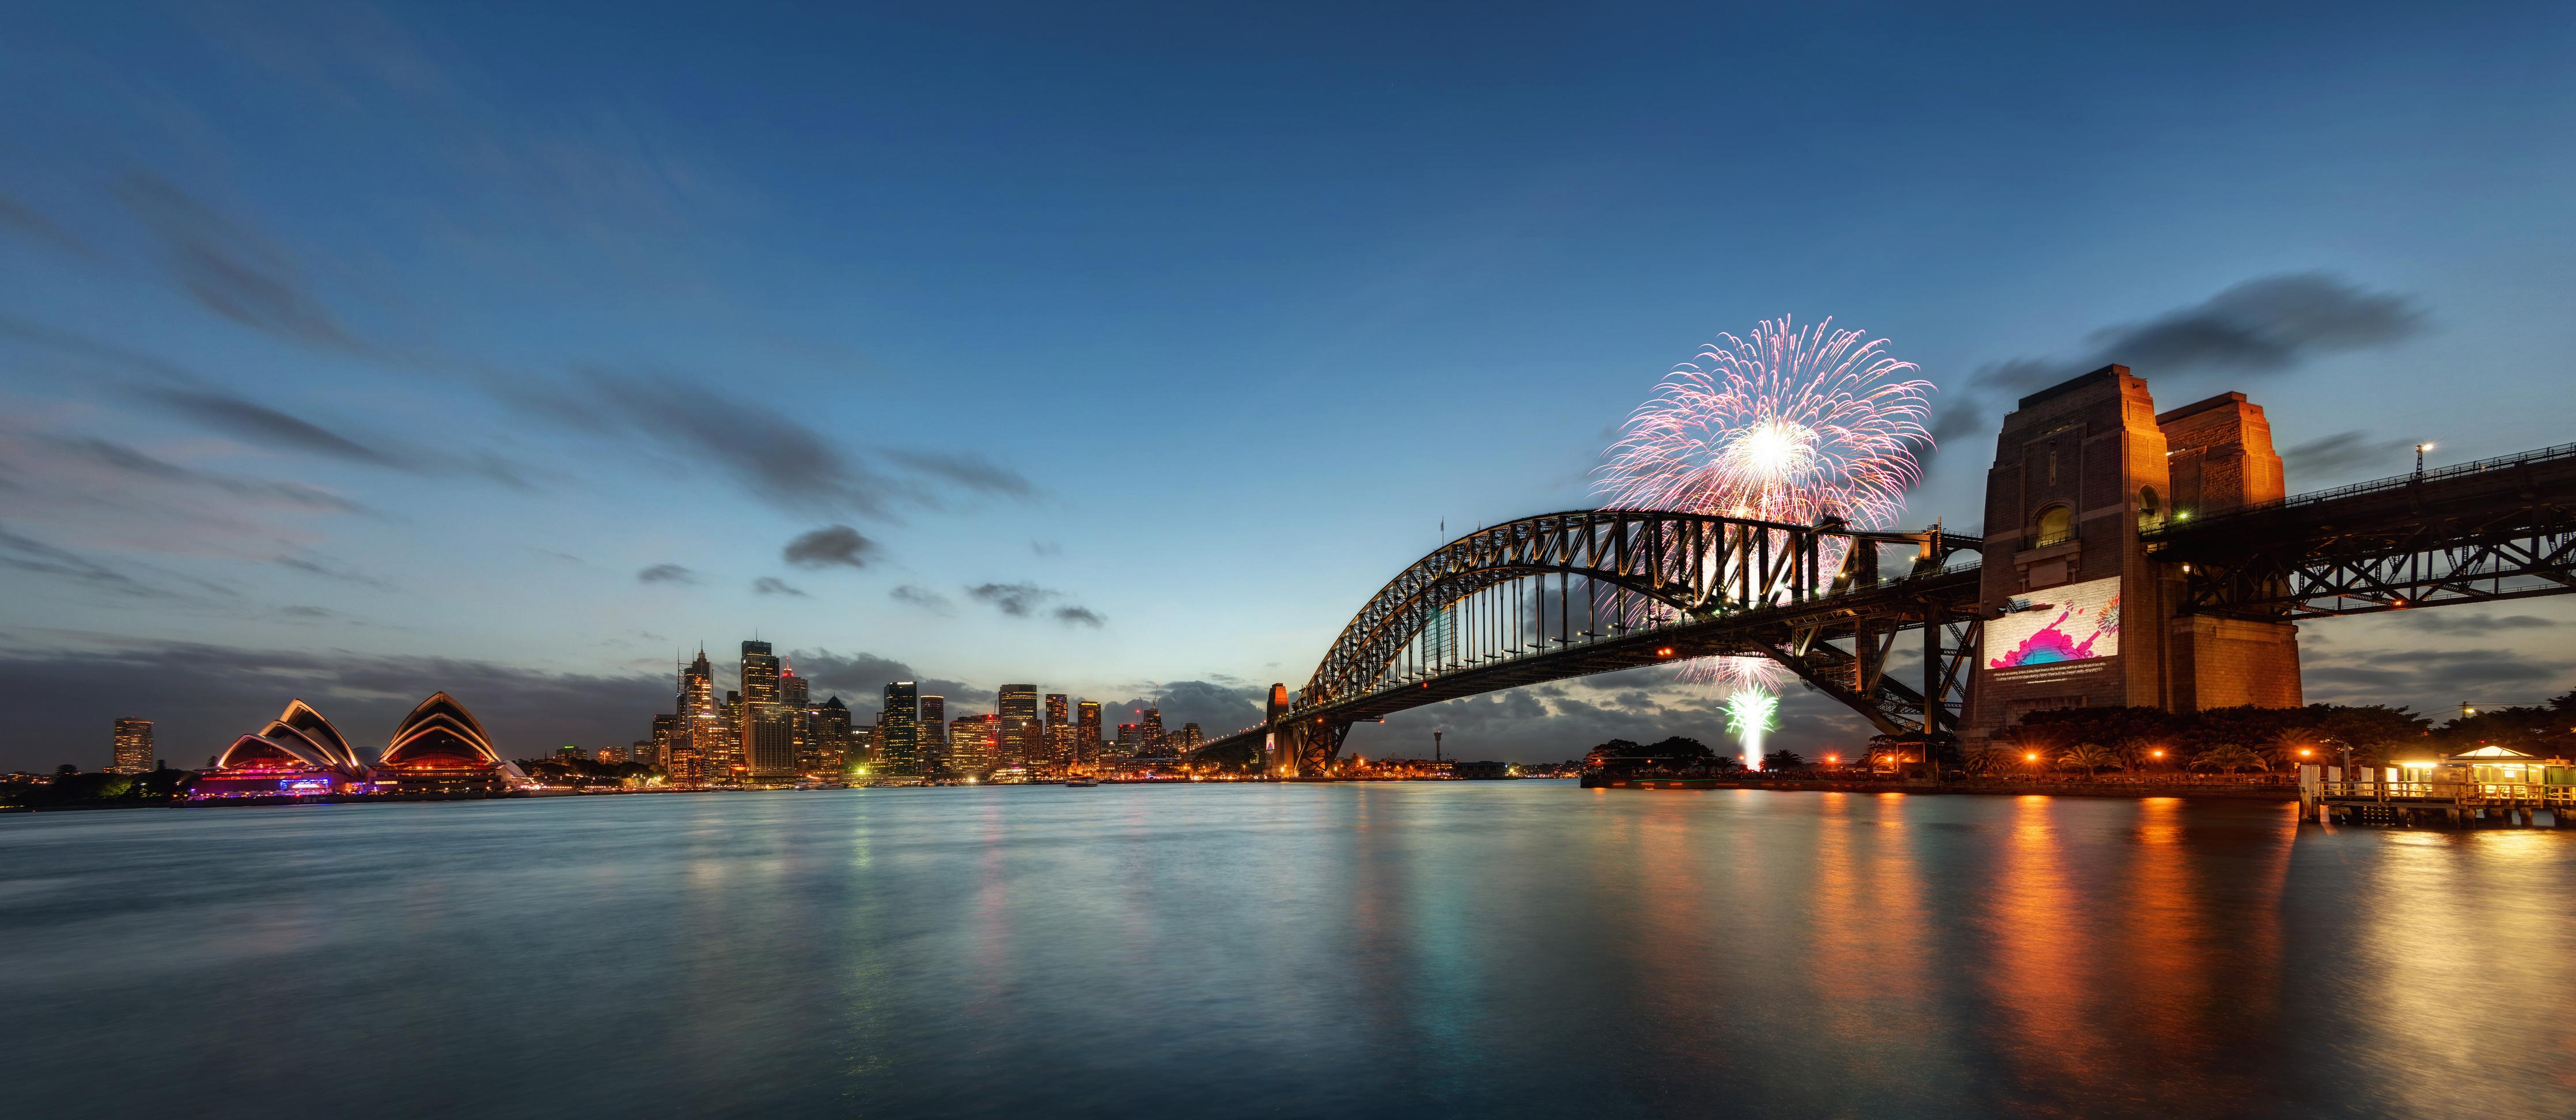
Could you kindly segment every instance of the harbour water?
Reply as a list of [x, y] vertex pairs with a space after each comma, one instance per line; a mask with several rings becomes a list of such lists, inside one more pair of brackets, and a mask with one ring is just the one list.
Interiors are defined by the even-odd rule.
[[881, 790], [39, 814], [0, 818], [0, 1038], [9, 1039], [14, 1116], [580, 1115], [2077, 1115], [2562, 1116], [2576, 1114], [2575, 834], [2545, 831], [2416, 832], [2300, 826], [2290, 804], [1719, 791], [1609, 791], [1530, 782]]

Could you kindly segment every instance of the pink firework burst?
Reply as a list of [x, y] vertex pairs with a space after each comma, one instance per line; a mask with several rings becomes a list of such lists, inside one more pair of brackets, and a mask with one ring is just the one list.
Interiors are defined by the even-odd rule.
[[1800, 329], [1785, 317], [1760, 323], [1748, 339], [1729, 334], [1665, 377], [1655, 396], [1633, 413], [1609, 453], [1595, 488], [1611, 507], [1729, 515], [1804, 524], [1836, 516], [1859, 528], [1889, 528], [1904, 511], [1904, 494], [1921, 478], [1914, 448], [1931, 445], [1927, 429], [1929, 381], [1902, 378], [1920, 368], [1887, 355], [1888, 342], [1854, 330], [1833, 330], [1830, 320]]
[[[1837, 517], [1857, 528], [1890, 528], [1903, 513], [1905, 493], [1921, 479], [1916, 447], [1928, 447], [1929, 381], [1908, 378], [1920, 368], [1887, 355], [1888, 342], [1854, 330], [1834, 330], [1830, 319], [1802, 329], [1787, 317], [1761, 322], [1747, 339], [1728, 334], [1665, 377], [1653, 398], [1634, 412], [1606, 456], [1594, 488], [1610, 507], [1715, 514], [1801, 524]], [[1681, 678], [1736, 690], [1769, 690], [1785, 676], [1782, 665], [1765, 657], [1703, 658], [1682, 666]], [[1826, 558], [1829, 570], [1840, 563], [1839, 547]]]

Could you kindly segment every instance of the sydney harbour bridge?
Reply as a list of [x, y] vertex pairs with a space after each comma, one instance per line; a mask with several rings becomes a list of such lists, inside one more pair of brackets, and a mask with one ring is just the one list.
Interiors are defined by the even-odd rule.
[[[2298, 704], [2295, 638], [2282, 653], [2258, 643], [2302, 620], [2576, 592], [2576, 443], [2291, 497], [2261, 490], [2281, 472], [2261, 410], [2232, 393], [2146, 421], [2120, 400], [2145, 401], [2144, 384], [2116, 365], [2028, 398], [2006, 423], [1982, 538], [1932, 528], [1901, 533], [1678, 512], [1595, 508], [1542, 514], [1477, 529], [1420, 558], [1366, 600], [1299, 691], [1274, 685], [1265, 722], [1209, 741], [1202, 757], [1256, 759], [1277, 776], [1320, 773], [1337, 759], [1353, 724], [1445, 700], [1714, 654], [1767, 657], [1889, 735], [1979, 739], [2033, 704], [2138, 703], [2188, 710], [2234, 703]], [[2126, 600], [2129, 665], [2054, 665], [2014, 670], [1980, 659], [1988, 625], [2053, 596], [2045, 584], [2091, 576]], [[2047, 449], [2047, 483], [2058, 484], [2058, 450], [2081, 438], [2101, 463], [2058, 498], [2018, 461]]]

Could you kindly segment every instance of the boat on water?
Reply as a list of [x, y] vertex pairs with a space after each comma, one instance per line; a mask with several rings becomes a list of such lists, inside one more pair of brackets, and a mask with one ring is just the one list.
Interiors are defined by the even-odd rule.
[[1095, 778], [1081, 777], [1066, 780], [1063, 784], [1070, 788], [1084, 788], [1097, 786], [1098, 782]]

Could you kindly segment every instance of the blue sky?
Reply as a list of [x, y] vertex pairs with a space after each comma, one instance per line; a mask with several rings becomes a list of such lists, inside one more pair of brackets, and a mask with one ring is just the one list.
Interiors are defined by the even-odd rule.
[[[190, 761], [302, 693], [371, 741], [420, 695], [447, 686], [522, 744], [625, 742], [664, 701], [673, 649], [765, 636], [846, 693], [898, 672], [944, 682], [965, 702], [1018, 679], [1119, 704], [1157, 694], [1214, 723], [1251, 710], [1244, 689], [1302, 680], [1353, 608], [1450, 528], [1579, 505], [1607, 431], [1709, 337], [1785, 313], [1865, 328], [1921, 367], [1959, 416], [1913, 511], [1971, 522], [2010, 371], [2122, 359], [2174, 404], [2237, 387], [2268, 407], [2298, 490], [2401, 471], [2403, 444], [2429, 437], [2463, 459], [2568, 439], [2558, 362], [2576, 341], [2569, 196], [2576, 17], [2561, 5], [2397, 9], [2152, 6], [2128, 11], [1721, 10], [967, 5], [936, 14], [625, 5], [157, 6], [25, 4], [0, 17], [0, 645], [15, 680], [0, 767], [102, 757], [110, 716], [160, 717], [166, 755]], [[2546, 600], [2446, 634], [2369, 619], [2309, 628], [2311, 687], [2445, 705], [2465, 686], [2532, 700], [2571, 684], [2564, 609]], [[1716, 732], [1706, 699], [1630, 674], [1411, 717], [1365, 734], [1409, 739], [1436, 724], [1506, 757], [1566, 757], [1607, 733]], [[2400, 328], [2294, 331], [2268, 352], [2107, 352], [2164, 324], [2247, 313], [2247, 286], [2389, 311]], [[1784, 743], [1834, 742], [1854, 725], [1794, 696]], [[2429, 680], [2388, 666], [2420, 647], [2484, 669]]]

